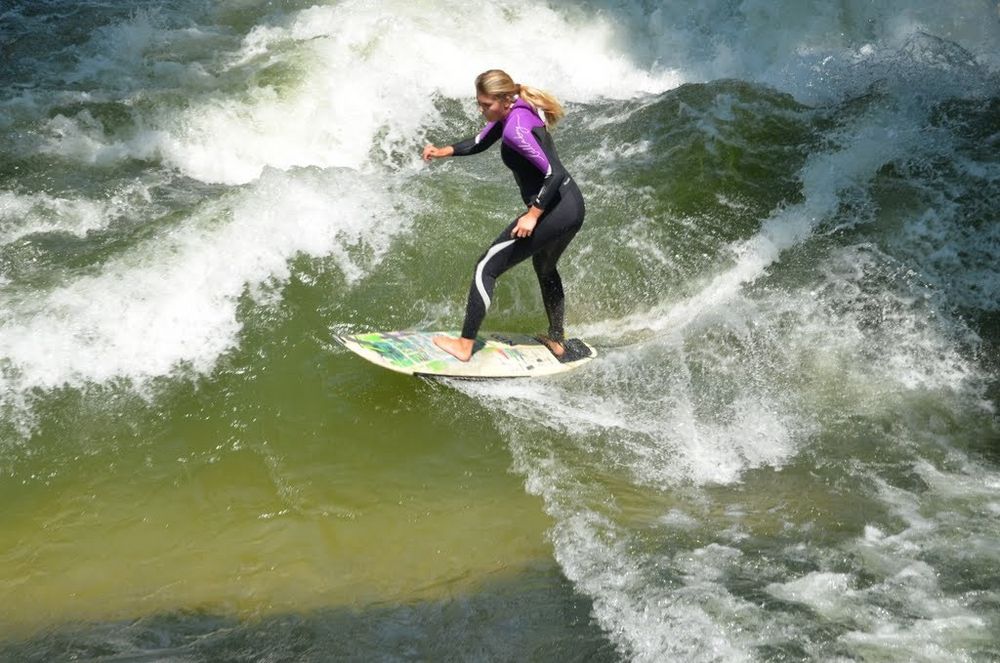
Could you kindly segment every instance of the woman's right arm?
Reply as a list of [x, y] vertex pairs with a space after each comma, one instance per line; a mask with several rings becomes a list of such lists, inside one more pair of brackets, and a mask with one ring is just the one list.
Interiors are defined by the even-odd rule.
[[432, 144], [426, 145], [423, 150], [423, 160], [428, 161], [435, 158], [443, 158], [453, 156], [465, 156], [479, 153], [487, 149], [502, 136], [502, 125], [491, 121], [477, 136], [459, 142], [452, 145], [439, 148]]
[[453, 146], [437, 147], [432, 144], [428, 144], [423, 149], [422, 159], [426, 161], [437, 158], [444, 158], [452, 156], [454, 152]]

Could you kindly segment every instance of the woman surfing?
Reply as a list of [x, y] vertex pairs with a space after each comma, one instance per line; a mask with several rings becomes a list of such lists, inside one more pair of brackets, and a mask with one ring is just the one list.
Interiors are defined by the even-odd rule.
[[480, 74], [475, 81], [478, 106], [487, 123], [477, 136], [443, 147], [425, 145], [422, 156], [424, 160], [479, 154], [501, 140], [500, 158], [512, 172], [527, 210], [504, 229], [477, 262], [469, 292], [466, 313], [460, 337], [435, 336], [434, 344], [462, 361], [468, 361], [473, 354], [476, 337], [490, 304], [497, 277], [530, 256], [540, 285], [542, 297], [549, 323], [548, 335], [539, 338], [558, 359], [564, 355], [564, 290], [556, 266], [561, 255], [582, 225], [585, 214], [584, 200], [576, 184], [561, 164], [548, 128], [554, 125], [565, 115], [561, 105], [552, 95], [540, 90], [515, 83], [506, 72], [494, 69]]

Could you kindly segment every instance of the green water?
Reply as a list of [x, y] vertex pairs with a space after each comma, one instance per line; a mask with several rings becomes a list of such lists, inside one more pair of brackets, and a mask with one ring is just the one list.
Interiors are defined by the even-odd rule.
[[[0, 660], [393, 660], [988, 661], [1000, 656], [998, 346], [998, 90], [989, 10], [969, 4], [962, 15], [931, 3], [833, 12], [825, 5], [730, 6], [587, 2], [573, 9], [540, 4], [219, 2], [111, 5], [54, 1], [0, 7], [7, 67], [0, 76], [0, 548]], [[566, 100], [567, 117], [554, 133], [561, 157], [587, 197], [587, 221], [560, 263], [567, 293], [569, 330], [599, 347], [599, 358], [577, 371], [547, 379], [475, 382], [415, 379], [380, 370], [331, 342], [334, 333], [400, 329], [451, 329], [460, 324], [474, 259], [521, 207], [514, 185], [496, 153], [423, 165], [419, 149], [473, 135], [481, 126], [469, 90], [475, 72], [498, 59]], [[487, 322], [489, 329], [536, 332], [546, 325], [534, 274], [525, 266], [502, 277]], [[496, 41], [468, 35], [468, 25], [492, 25]], [[524, 57], [523, 39], [549, 45]]]
[[[437, 386], [354, 369], [352, 357], [332, 354], [310, 339], [277, 347], [249, 342], [250, 358], [276, 357], [256, 370], [242, 363], [249, 357], [233, 356], [211, 381], [167, 388], [151, 404], [112, 390], [81, 397], [70, 393], [50, 405], [45, 426], [10, 461], [3, 498], [15, 508], [5, 511], [4, 550], [10, 550], [4, 581], [15, 600], [7, 603], [3, 621], [31, 629], [52, 620], [111, 619], [196, 606], [247, 615], [336, 604], [363, 605], [388, 601], [438, 599], [543, 562], [552, 555], [544, 534], [548, 522], [535, 499], [524, 495], [520, 480], [508, 472], [509, 458], [488, 418]], [[44, 543], [35, 549], [18, 545], [27, 539]], [[111, 411], [93, 405], [112, 401]]]

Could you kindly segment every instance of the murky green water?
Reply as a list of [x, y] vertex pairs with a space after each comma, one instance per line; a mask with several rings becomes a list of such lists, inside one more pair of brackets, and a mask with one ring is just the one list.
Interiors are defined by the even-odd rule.
[[[986, 661], [999, 656], [1000, 430], [998, 423], [998, 93], [995, 14], [984, 4], [890, 6], [716, 2], [701, 8], [591, 2], [575, 6], [437, 3], [67, 3], [55, 0], [0, 7], [0, 81], [0, 618], [0, 657], [15, 660], [951, 660]], [[498, 64], [567, 101], [568, 117], [555, 133], [561, 157], [587, 197], [587, 224], [563, 259], [570, 330], [599, 346], [601, 357], [579, 371], [542, 381], [432, 382], [380, 371], [330, 342], [334, 331], [454, 328], [461, 320], [472, 262], [521, 204], [497, 154], [422, 165], [423, 142], [449, 143], [478, 130], [470, 83], [478, 71]], [[503, 276], [488, 321], [490, 328], [532, 332], [545, 327], [535, 276], [525, 267]]]

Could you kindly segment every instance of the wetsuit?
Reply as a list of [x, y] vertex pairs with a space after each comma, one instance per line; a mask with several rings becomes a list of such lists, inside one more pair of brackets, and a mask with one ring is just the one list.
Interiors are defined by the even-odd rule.
[[525, 205], [533, 205], [543, 210], [531, 235], [523, 238], [512, 238], [511, 234], [517, 223], [517, 218], [502, 232], [477, 262], [469, 293], [462, 337], [474, 340], [490, 305], [496, 278], [530, 256], [540, 285], [543, 301], [549, 322], [548, 336], [555, 341], [564, 341], [564, 293], [556, 263], [583, 223], [585, 208], [582, 194], [559, 160], [552, 140], [538, 112], [522, 99], [517, 99], [505, 119], [489, 123], [477, 136], [452, 145], [455, 156], [478, 154], [502, 139], [501, 157], [506, 166], [511, 169]]

